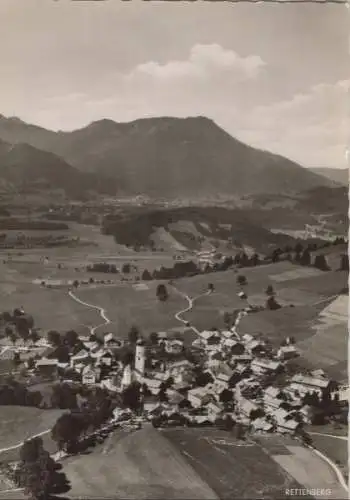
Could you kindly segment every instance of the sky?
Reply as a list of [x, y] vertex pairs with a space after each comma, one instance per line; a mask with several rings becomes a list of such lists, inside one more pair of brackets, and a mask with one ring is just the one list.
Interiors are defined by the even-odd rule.
[[349, 13], [344, 4], [234, 4], [226, 2], [152, 2], [109, 0], [102, 2], [73, 2], [69, 0], [0, 0], [0, 113], [55, 130], [70, 130], [82, 127], [93, 121], [106, 118], [121, 122], [152, 116], [208, 116], [232, 135], [249, 144], [284, 155], [308, 167], [346, 167], [346, 146], [349, 141]]

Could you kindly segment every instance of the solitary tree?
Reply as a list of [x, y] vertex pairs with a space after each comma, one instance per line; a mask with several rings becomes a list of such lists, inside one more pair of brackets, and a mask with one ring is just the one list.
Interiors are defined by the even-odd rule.
[[349, 272], [349, 258], [348, 254], [343, 254], [341, 255], [340, 266], [340, 270]]
[[237, 278], [237, 284], [242, 285], [240, 286], [247, 285], [247, 278], [243, 275], [238, 275]]
[[128, 335], [129, 342], [132, 344], [136, 344], [137, 341], [140, 335], [140, 334], [139, 330], [137, 326], [133, 325], [130, 329]]
[[302, 253], [300, 259], [300, 264], [305, 266], [309, 266], [311, 263], [311, 258], [310, 251], [307, 247]]
[[329, 269], [326, 259], [324, 255], [316, 255], [314, 262], [314, 267], [324, 271], [328, 271]]
[[268, 285], [265, 292], [266, 294], [266, 295], [270, 296], [274, 296], [275, 294], [275, 293], [274, 289], [272, 285]]
[[152, 280], [152, 276], [150, 272], [146, 269], [145, 269], [142, 274], [142, 280], [147, 281], [148, 281]]
[[64, 336], [64, 342], [68, 347], [72, 348], [78, 343], [79, 339], [79, 337], [77, 333], [73, 330], [70, 330], [66, 332]]
[[77, 416], [71, 413], [65, 413], [59, 417], [52, 429], [51, 434], [52, 438], [57, 444], [59, 450], [73, 451], [75, 449], [82, 431], [82, 425]]
[[158, 343], [158, 333], [156, 332], [151, 332], [150, 336], [149, 337], [150, 341], [152, 345], [157, 345]]
[[164, 284], [159, 284], [157, 287], [156, 291], [156, 295], [159, 301], [165, 301], [167, 300], [169, 295], [166, 287]]
[[266, 302], [266, 309], [272, 310], [276, 310], [281, 308], [281, 305], [277, 303], [277, 302], [274, 297], [275, 296], [272, 296], [268, 298]]

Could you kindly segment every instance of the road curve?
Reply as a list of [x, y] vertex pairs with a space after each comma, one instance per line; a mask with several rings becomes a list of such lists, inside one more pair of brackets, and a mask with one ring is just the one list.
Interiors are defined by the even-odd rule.
[[315, 432], [308, 432], [308, 434], [313, 435], [317, 435], [327, 437], [329, 437], [346, 441], [348, 441], [348, 437], [344, 436], [340, 436], [331, 434]]
[[[24, 444], [24, 441], [38, 437], [39, 437], [48, 433], [51, 432], [51, 429], [47, 429], [47, 430], [41, 432], [37, 434], [30, 436], [23, 441], [17, 444], [13, 445], [9, 447], [3, 448], [0, 449], [0, 453], [5, 452], [19, 448]], [[0, 492], [1, 494], [1, 490]]]
[[[192, 298], [172, 285], [172, 287], [176, 292], [177, 293], [187, 300], [188, 304], [186, 308], [181, 310], [174, 315], [175, 319], [179, 321], [184, 324], [188, 324], [188, 321], [181, 317], [184, 314], [192, 309], [195, 301], [201, 297], [211, 294], [211, 290], [209, 290], [204, 293]], [[200, 333], [198, 329], [195, 326], [191, 325], [188, 328], [192, 329], [198, 336]]]
[[94, 334], [97, 329], [103, 326], [111, 323], [111, 320], [107, 317], [105, 309], [101, 307], [91, 304], [81, 300], [71, 291], [68, 292], [68, 293], [70, 297], [78, 303], [85, 306], [98, 311], [101, 317], [104, 321], [104, 322], [100, 324], [93, 327], [89, 327], [91, 335], [92, 334]]
[[335, 473], [340, 484], [347, 493], [349, 493], [349, 488], [343, 475], [341, 471], [335, 463], [329, 458], [317, 449], [313, 447], [311, 447], [311, 448], [315, 454], [316, 454], [328, 464], [332, 469]]

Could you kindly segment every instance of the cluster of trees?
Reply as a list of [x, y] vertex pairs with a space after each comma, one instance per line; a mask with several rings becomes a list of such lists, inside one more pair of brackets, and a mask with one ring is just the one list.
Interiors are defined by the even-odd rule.
[[340, 414], [342, 410], [339, 403], [339, 396], [336, 392], [332, 398], [332, 396], [329, 390], [323, 390], [320, 397], [316, 391], [306, 393], [302, 399], [303, 405], [309, 405], [313, 410], [312, 422], [315, 424], [323, 425], [328, 417]]
[[27, 387], [23, 384], [17, 381], [13, 377], [8, 377], [0, 387], [0, 405], [29, 406], [36, 407], [40, 407], [42, 400], [42, 394], [38, 391], [29, 391]]
[[191, 261], [185, 262], [176, 262], [173, 267], [168, 268], [163, 266], [158, 270], [154, 270], [152, 277], [153, 279], [162, 280], [168, 280], [180, 278], [188, 276], [193, 276], [201, 272], [200, 268], [197, 266], [195, 262]]
[[118, 269], [117, 269], [115, 264], [103, 263], [95, 263], [87, 266], [87, 271], [90, 272], [110, 273], [114, 274], [118, 273]]
[[2, 313], [1, 318], [5, 326], [4, 331], [4, 336], [14, 343], [19, 339], [26, 341], [37, 342], [40, 338], [38, 332], [34, 328], [34, 320], [32, 316], [26, 313], [21, 309], [16, 308], [12, 313], [6, 311]]
[[167, 300], [169, 296], [168, 291], [165, 285], [164, 284], [160, 284], [157, 286], [156, 293], [156, 297], [157, 297], [159, 301], [163, 302]]
[[14, 472], [13, 477], [14, 482], [21, 488], [23, 488], [27, 496], [34, 500], [45, 500], [49, 498], [54, 494], [64, 493], [70, 490], [70, 485], [65, 474], [61, 472], [62, 466], [54, 461], [49, 454], [44, 448], [42, 439], [36, 436], [35, 438], [25, 441], [20, 450], [20, 460], [17, 468]]
[[95, 430], [100, 428], [102, 424], [111, 418], [113, 414], [113, 402], [109, 394], [105, 389], [97, 388], [90, 393], [78, 412], [78, 410], [65, 413], [58, 418], [51, 432], [52, 439], [56, 442], [59, 450], [63, 450], [69, 453], [76, 452], [81, 442]]
[[0, 229], [3, 230], [48, 230], [46, 231], [55, 230], [68, 230], [69, 226], [62, 222], [58, 222], [39, 220], [33, 220], [19, 219], [12, 217], [0, 219]]

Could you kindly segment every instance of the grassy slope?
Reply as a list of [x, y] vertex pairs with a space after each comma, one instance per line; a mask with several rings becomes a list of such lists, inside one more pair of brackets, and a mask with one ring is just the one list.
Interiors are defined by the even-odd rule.
[[[0, 435], [0, 448], [4, 448], [16, 445], [31, 436], [49, 429], [53, 426], [57, 419], [62, 414], [62, 410], [44, 410], [35, 408], [18, 406], [1, 406]], [[0, 453], [0, 462], [2, 459], [2, 453]]]
[[259, 444], [247, 443], [243, 446], [227, 433], [221, 431], [208, 429], [178, 429], [176, 430], [165, 430], [164, 434], [174, 445], [178, 447], [201, 477], [216, 491], [220, 498], [284, 498], [286, 488], [296, 488], [300, 487], [296, 481], [279, 467], [275, 461], [270, 458], [268, 454]]
[[158, 432], [151, 427], [146, 427], [141, 430], [121, 438], [116, 434], [115, 439], [110, 440], [107, 447], [99, 453], [95, 451], [89, 455], [75, 458], [66, 462], [64, 469], [72, 485], [72, 490], [68, 493], [70, 498], [131, 498], [206, 499], [216, 499], [216, 495], [186, 462], [176, 448]]
[[168, 286], [170, 295], [167, 302], [159, 302], [156, 296], [156, 282], [147, 283], [148, 289], [139, 290], [126, 284], [107, 288], [86, 289], [78, 291], [77, 295], [84, 301], [104, 307], [108, 317], [113, 323], [102, 328], [98, 331], [114, 331], [120, 335], [125, 337], [132, 325], [137, 325], [143, 333], [149, 333], [153, 331], [160, 331], [179, 326], [179, 322], [174, 317], [175, 313], [186, 307], [187, 304], [184, 299], [174, 292]]

